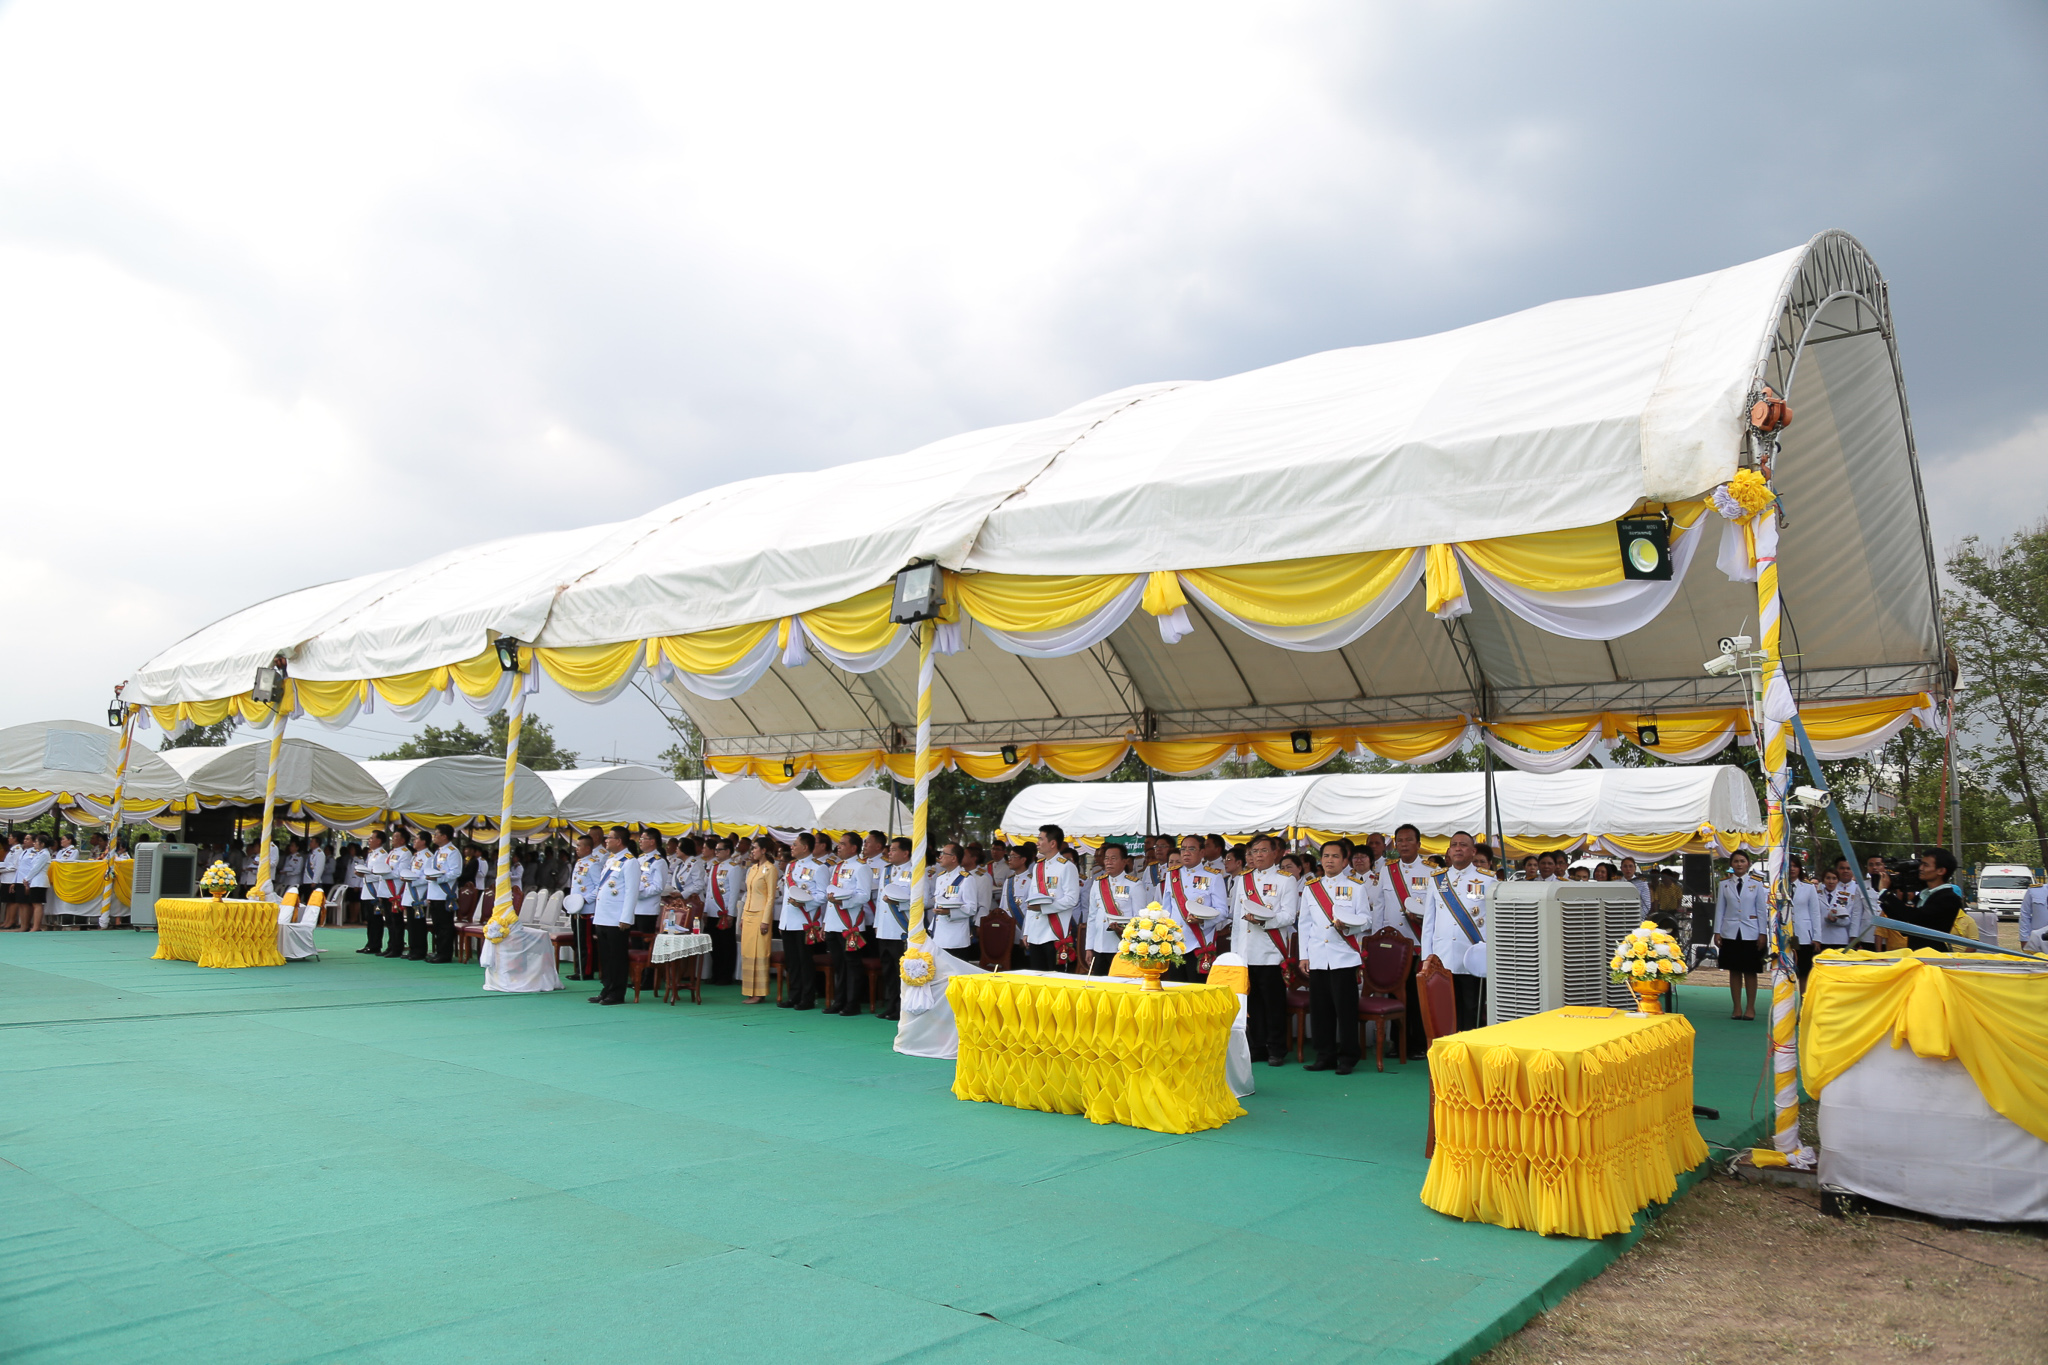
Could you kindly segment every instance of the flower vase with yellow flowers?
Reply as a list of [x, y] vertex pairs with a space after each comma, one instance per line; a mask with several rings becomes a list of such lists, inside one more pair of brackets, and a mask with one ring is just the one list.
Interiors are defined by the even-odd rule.
[[1650, 921], [1644, 921], [1620, 941], [1610, 963], [1610, 980], [1628, 986], [1637, 997], [1639, 1008], [1634, 1013], [1638, 1015], [1664, 1014], [1663, 996], [1689, 973], [1677, 940]]
[[1117, 957], [1137, 967], [1143, 979], [1143, 989], [1147, 991], [1163, 990], [1160, 979], [1166, 971], [1184, 961], [1184, 940], [1179, 926], [1156, 901], [1128, 922], [1123, 929]]

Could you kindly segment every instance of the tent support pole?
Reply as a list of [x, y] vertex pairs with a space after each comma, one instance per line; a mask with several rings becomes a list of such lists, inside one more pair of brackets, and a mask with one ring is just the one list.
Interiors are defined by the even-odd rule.
[[1790, 912], [1792, 890], [1787, 859], [1789, 844], [1786, 808], [1792, 774], [1787, 743], [1799, 710], [1787, 681], [1780, 654], [1781, 617], [1777, 559], [1778, 517], [1775, 503], [1758, 511], [1752, 519], [1758, 571], [1757, 586], [1761, 665], [1756, 675], [1755, 700], [1762, 770], [1766, 786], [1767, 862], [1770, 889], [1771, 985], [1771, 1051], [1774, 1092], [1773, 1147], [1800, 1168], [1811, 1168], [1813, 1153], [1801, 1141], [1799, 1129], [1797, 1031], [1799, 1001]]
[[99, 915], [110, 916], [114, 901], [116, 855], [124, 798], [125, 776], [132, 752], [134, 723], [138, 708], [123, 704], [124, 714], [112, 801], [108, 820], [109, 836], [98, 911]]
[[257, 900], [275, 901], [281, 899], [272, 887], [273, 851], [272, 837], [276, 808], [276, 790], [282, 742], [289, 713], [295, 701], [296, 682], [286, 679], [280, 699], [273, 707], [273, 733], [268, 747], [265, 792], [259, 840], [259, 858], [255, 887], [251, 894]]
[[512, 861], [511, 842], [516, 773], [526, 700], [527, 665], [531, 656], [522, 656], [512, 675], [512, 695], [508, 709], [506, 752], [499, 819], [493, 915], [486, 931], [486, 941], [494, 943], [503, 939], [518, 918], [511, 883]]
[[933, 650], [938, 621], [928, 619], [916, 626], [919, 652], [914, 763], [914, 795], [912, 819], [912, 893], [907, 930], [907, 949], [924, 949], [927, 937], [925, 926], [926, 912], [931, 745], [931, 718], [935, 677], [935, 658]]

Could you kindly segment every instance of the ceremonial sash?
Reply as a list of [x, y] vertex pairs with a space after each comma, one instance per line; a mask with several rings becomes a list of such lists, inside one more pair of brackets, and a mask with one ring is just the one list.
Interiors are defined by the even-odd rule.
[[[855, 931], [856, 927], [853, 913], [849, 911], [844, 901], [835, 898], [835, 905], [842, 918], [844, 932], [851, 933]], [[846, 865], [842, 864], [834, 869], [832, 883], [835, 890], [838, 888], [840, 875]]]
[[[1263, 930], [1281, 955], [1281, 964], [1284, 970], [1292, 965], [1291, 958], [1285, 935], [1275, 928], [1267, 927]], [[1244, 889], [1248, 898], [1262, 909], [1268, 908], [1259, 893], [1255, 878], [1255, 871], [1247, 871], [1244, 877]]]
[[1387, 865], [1394, 885], [1401, 910], [1412, 918], [1419, 918], [1419, 914], [1409, 909], [1409, 894], [1408, 877], [1401, 863], [1390, 860]]
[[1193, 946], [1198, 952], [1207, 947], [1208, 939], [1194, 918], [1188, 913], [1186, 892], [1182, 878], [1183, 869], [1174, 868], [1171, 875], [1171, 888], [1180, 913], [1180, 917], [1194, 941]]
[[1434, 878], [1439, 895], [1455, 922], [1471, 944], [1476, 944], [1482, 941], [1482, 934], [1473, 918], [1451, 885], [1447, 872], [1437, 872]]
[[1097, 882], [1100, 898], [1108, 916], [1115, 917], [1120, 914], [1108, 877], [1102, 877]]
[[1345, 932], [1338, 923], [1334, 914], [1334, 903], [1320, 881], [1309, 884], [1309, 889], [1312, 897], [1323, 912], [1330, 926], [1356, 952], [1363, 956], [1363, 952], [1358, 939]]

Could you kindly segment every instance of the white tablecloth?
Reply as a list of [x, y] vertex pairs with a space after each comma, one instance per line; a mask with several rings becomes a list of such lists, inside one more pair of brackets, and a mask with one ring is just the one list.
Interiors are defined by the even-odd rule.
[[515, 923], [502, 941], [495, 943], [485, 940], [479, 960], [484, 970], [483, 990], [512, 993], [548, 992], [563, 989], [554, 942], [546, 931]]
[[665, 933], [657, 936], [652, 946], [651, 963], [659, 964], [679, 959], [708, 954], [712, 949], [712, 938], [707, 934]]

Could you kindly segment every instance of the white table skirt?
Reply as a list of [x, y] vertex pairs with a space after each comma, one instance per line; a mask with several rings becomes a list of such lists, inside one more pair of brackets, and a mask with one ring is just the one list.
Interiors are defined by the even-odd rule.
[[664, 933], [657, 936], [652, 946], [651, 963], [660, 964], [675, 960], [708, 954], [712, 949], [712, 940], [709, 934]]

